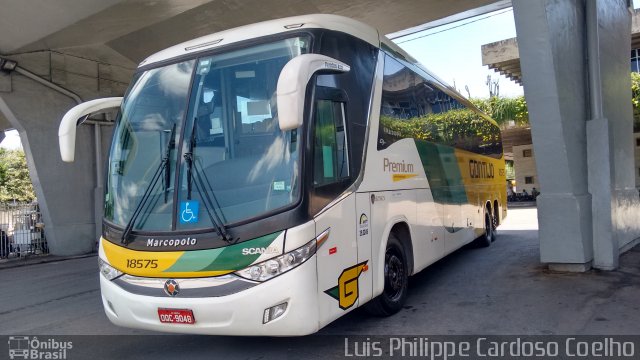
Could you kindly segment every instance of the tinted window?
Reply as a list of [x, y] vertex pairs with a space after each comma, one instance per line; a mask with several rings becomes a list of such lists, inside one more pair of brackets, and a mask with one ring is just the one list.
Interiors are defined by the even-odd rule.
[[349, 171], [348, 154], [346, 146], [345, 126], [344, 117], [344, 103], [327, 100], [317, 100], [316, 109], [314, 159], [314, 186], [320, 186], [333, 183], [349, 177]]
[[110, 155], [104, 207], [104, 219], [124, 227], [131, 219], [137, 207], [141, 206], [142, 216], [138, 216], [134, 229], [151, 230], [171, 230], [172, 221], [173, 199], [171, 192], [174, 187], [174, 170], [177, 159], [176, 147], [187, 106], [188, 91], [195, 61], [191, 60], [146, 71], [138, 76], [131, 86], [123, 103], [116, 126]]

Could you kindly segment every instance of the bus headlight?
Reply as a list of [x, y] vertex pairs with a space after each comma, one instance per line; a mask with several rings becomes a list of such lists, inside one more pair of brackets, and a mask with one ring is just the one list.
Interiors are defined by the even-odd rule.
[[316, 251], [316, 239], [313, 240], [302, 246], [285, 254], [251, 266], [239, 271], [235, 272], [235, 274], [244, 278], [262, 282], [282, 274], [302, 264], [314, 255]]
[[112, 280], [122, 275], [124, 274], [120, 271], [111, 266], [108, 262], [105, 261], [100, 258], [98, 258], [100, 272], [109, 280]]

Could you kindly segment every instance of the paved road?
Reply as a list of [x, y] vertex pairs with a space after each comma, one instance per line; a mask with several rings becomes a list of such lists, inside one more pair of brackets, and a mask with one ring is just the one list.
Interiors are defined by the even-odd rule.
[[[634, 249], [623, 256], [620, 270], [615, 272], [594, 271], [584, 274], [565, 274], [551, 273], [538, 263], [536, 209], [515, 209], [510, 211], [509, 219], [500, 229], [498, 240], [488, 249], [462, 249], [411, 278], [409, 298], [404, 310], [391, 318], [374, 318], [363, 311], [357, 310], [338, 320], [312, 337], [281, 339], [177, 336], [127, 337], [111, 338], [109, 349], [95, 355], [97, 359], [148, 355], [161, 358], [177, 355], [207, 358], [214, 354], [223, 355], [227, 358], [276, 358], [284, 353], [293, 358], [301, 357], [322, 358], [323, 340], [329, 335], [495, 334], [640, 334], [640, 249]], [[116, 327], [109, 322], [103, 312], [99, 293], [96, 257], [79, 259], [0, 270], [0, 335], [80, 335], [96, 334], [123, 335], [152, 333]], [[81, 341], [88, 343], [105, 338], [87, 338]]]

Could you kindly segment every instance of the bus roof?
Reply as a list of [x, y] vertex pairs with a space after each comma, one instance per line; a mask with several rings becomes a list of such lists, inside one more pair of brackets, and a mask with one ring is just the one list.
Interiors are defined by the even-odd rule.
[[254, 38], [272, 35], [298, 29], [324, 29], [333, 30], [349, 34], [365, 41], [378, 48], [386, 48], [396, 56], [401, 58], [419, 68], [446, 88], [448, 92], [457, 94], [467, 105], [476, 108], [450, 85], [431, 72], [396, 44], [381, 34], [374, 28], [362, 22], [343, 16], [328, 14], [309, 14], [266, 21], [233, 28], [197, 38], [192, 40], [181, 43], [160, 51], [148, 57], [139, 64], [140, 67], [207, 50]]
[[141, 62], [138, 66], [143, 66], [202, 51], [258, 37], [272, 35], [297, 29], [328, 29], [347, 33], [359, 38], [377, 47], [380, 47], [380, 35], [375, 28], [353, 19], [337, 15], [323, 14], [309, 14], [261, 22], [225, 30], [175, 45], [152, 55]]

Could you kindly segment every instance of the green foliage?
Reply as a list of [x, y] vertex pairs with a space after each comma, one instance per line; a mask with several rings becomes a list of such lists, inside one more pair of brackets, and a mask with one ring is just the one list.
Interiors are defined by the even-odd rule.
[[[470, 99], [474, 105], [494, 119], [497, 123], [503, 126], [510, 120], [515, 121], [516, 125], [525, 125], [529, 123], [527, 105], [523, 95], [515, 98], [492, 97], [488, 99]], [[634, 124], [634, 132], [640, 132], [640, 73], [631, 72], [631, 84]]]
[[634, 129], [636, 132], [640, 131], [640, 73], [632, 72], [631, 75], [631, 80], [632, 102], [633, 107]]
[[477, 107], [495, 120], [499, 125], [504, 126], [510, 121], [514, 121], [516, 125], [526, 125], [529, 123], [528, 110], [524, 96], [520, 96], [515, 98], [497, 97], [492, 97], [488, 99], [471, 99], [471, 102]]
[[380, 122], [387, 131], [400, 138], [413, 138], [438, 143], [453, 145], [467, 149], [473, 149], [482, 144], [492, 144], [497, 142], [500, 136], [497, 128], [490, 122], [486, 120], [473, 111], [466, 109], [456, 109], [441, 113], [433, 113], [422, 116], [417, 116], [399, 121], [392, 117], [381, 114]]
[[35, 195], [27, 167], [25, 155], [22, 150], [12, 150], [0, 149], [0, 202], [16, 201], [21, 202], [30, 202], [35, 199]]

